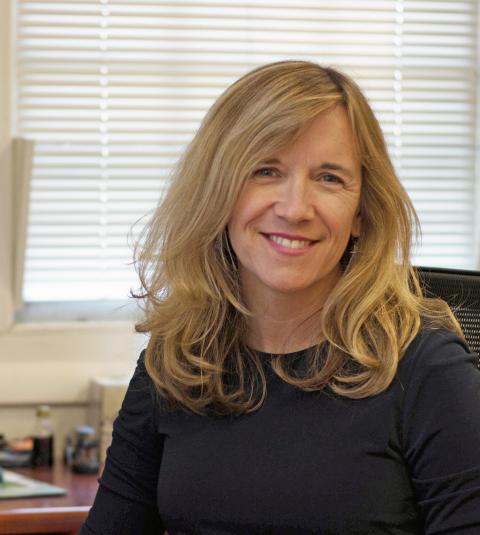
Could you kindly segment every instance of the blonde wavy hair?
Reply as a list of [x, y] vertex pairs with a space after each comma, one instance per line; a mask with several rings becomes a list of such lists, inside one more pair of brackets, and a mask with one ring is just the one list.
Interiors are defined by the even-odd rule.
[[249, 349], [244, 343], [249, 312], [243, 302], [235, 255], [229, 244], [226, 227], [242, 185], [257, 164], [291, 142], [317, 114], [336, 105], [342, 105], [346, 110], [361, 158], [362, 186], [360, 205], [363, 228], [353, 251], [347, 251], [343, 275], [325, 302], [318, 328], [326, 342], [306, 354], [305, 369], [300, 375], [289, 370], [289, 359], [272, 355], [272, 368], [283, 380], [305, 391], [316, 391], [327, 387], [337, 394], [351, 398], [363, 398], [381, 393], [391, 384], [402, 356], [422, 325], [444, 326], [461, 334], [460, 327], [445, 302], [423, 297], [419, 281], [409, 261], [412, 230], [418, 227], [417, 217], [411, 202], [394, 172], [380, 127], [366, 99], [354, 81], [339, 71], [303, 61], [284, 61], [263, 66], [248, 73], [227, 89], [212, 106], [174, 171], [169, 189], [142, 234], [134, 253], [142, 289], [134, 296], [143, 300], [144, 317], [135, 330], [151, 334], [145, 356], [146, 368], [160, 395], [174, 407], [197, 413], [240, 414], [255, 411], [262, 405], [266, 395], [266, 379], [261, 355]]

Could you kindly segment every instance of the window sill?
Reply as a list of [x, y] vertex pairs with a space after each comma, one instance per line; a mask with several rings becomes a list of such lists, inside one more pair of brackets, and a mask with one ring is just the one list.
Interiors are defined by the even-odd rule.
[[76, 325], [94, 323], [108, 323], [127, 322], [131, 323], [137, 321], [141, 314], [141, 311], [136, 302], [129, 300], [111, 300], [109, 301], [80, 301], [58, 302], [44, 302], [26, 303], [22, 310], [17, 313], [15, 319], [16, 326], [20, 326], [30, 324], [59, 324], [72, 323]]

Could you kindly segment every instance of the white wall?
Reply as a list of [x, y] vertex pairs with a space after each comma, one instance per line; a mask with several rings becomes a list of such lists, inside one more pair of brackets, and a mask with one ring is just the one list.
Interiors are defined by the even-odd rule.
[[[21, 324], [12, 326], [0, 334], [0, 432], [9, 438], [28, 434], [32, 430], [35, 404], [48, 402], [52, 404], [59, 434], [57, 454], [61, 445], [63, 435], [74, 426], [85, 421], [90, 379], [96, 376], [131, 376], [140, 349], [145, 343], [145, 337], [134, 334], [132, 323], [119, 321], [106, 323]], [[8, 287], [11, 275], [11, 220], [11, 169], [9, 156], [11, 111], [10, 18], [10, 0], [0, 0], [0, 328], [11, 322], [11, 299]]]
[[133, 325], [125, 322], [99, 324], [17, 325], [10, 332], [0, 336], [0, 432], [10, 438], [26, 436], [33, 430], [35, 405], [42, 403], [51, 404], [57, 432], [56, 439], [56, 457], [60, 456], [65, 436], [74, 426], [86, 423], [91, 379], [95, 377], [131, 377], [138, 354], [145, 341], [144, 337], [133, 334]]

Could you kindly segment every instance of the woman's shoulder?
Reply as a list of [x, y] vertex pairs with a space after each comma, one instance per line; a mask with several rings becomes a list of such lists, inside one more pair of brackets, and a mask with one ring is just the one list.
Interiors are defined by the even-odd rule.
[[130, 386], [134, 389], [147, 389], [151, 387], [152, 383], [151, 379], [146, 369], [145, 360], [145, 355], [146, 351], [142, 350], [136, 361], [136, 365], [134, 370], [133, 375], [130, 381]]
[[162, 419], [173, 418], [191, 417], [195, 415], [181, 404], [164, 393], [159, 390], [149, 373], [146, 366], [146, 351], [144, 348], [141, 352], [137, 360], [136, 366], [125, 397], [124, 402], [130, 409], [135, 408], [139, 411], [150, 411], [154, 422], [156, 422], [161, 414]]
[[137, 360], [134, 372], [129, 382], [128, 388], [122, 405], [122, 410], [134, 413], [141, 413], [145, 412], [146, 408], [154, 407], [156, 398], [154, 385], [147, 371], [145, 364], [145, 350], [142, 350]]
[[432, 374], [449, 374], [453, 368], [469, 368], [478, 369], [478, 356], [470, 350], [465, 340], [452, 331], [443, 328], [423, 327], [416, 336], [407, 349], [399, 364], [398, 373], [399, 377], [408, 381], [420, 378]]

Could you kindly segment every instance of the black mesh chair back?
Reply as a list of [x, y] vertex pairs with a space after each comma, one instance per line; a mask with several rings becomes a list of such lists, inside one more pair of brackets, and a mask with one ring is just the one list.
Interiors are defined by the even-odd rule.
[[460, 324], [463, 330], [466, 340], [472, 351], [480, 355], [480, 271], [470, 271], [438, 268], [416, 267], [421, 282], [426, 296], [433, 297], [439, 297], [448, 303]]

